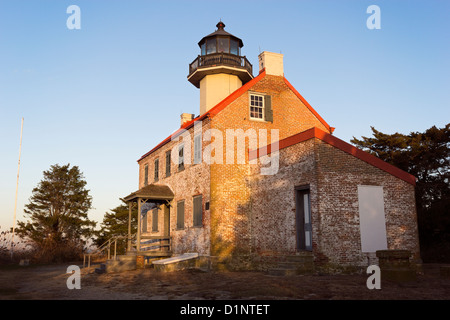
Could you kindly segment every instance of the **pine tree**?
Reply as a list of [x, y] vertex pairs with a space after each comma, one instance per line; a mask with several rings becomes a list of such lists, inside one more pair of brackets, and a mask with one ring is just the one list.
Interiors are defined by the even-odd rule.
[[[124, 203], [110, 210], [110, 212], [106, 212], [101, 225], [100, 230], [95, 241], [96, 245], [100, 246], [107, 241], [113, 237], [119, 236], [126, 237], [128, 236], [128, 229], [129, 209], [128, 205]], [[137, 229], [137, 208], [133, 206], [132, 210], [131, 221], [131, 234], [135, 233]], [[120, 241], [119, 240], [117, 249], [119, 254], [125, 254], [127, 241], [125, 238]]]
[[61, 166], [57, 164], [51, 166], [49, 170], [43, 172], [43, 178], [33, 190], [29, 202], [25, 207], [24, 211], [29, 220], [25, 222], [18, 222], [18, 234], [33, 241], [39, 254], [38, 259], [48, 261], [60, 261], [78, 258], [82, 252], [84, 244], [92, 234], [96, 223], [88, 219], [88, 212], [92, 207], [92, 198], [86, 188], [86, 182], [78, 167], [69, 164]]

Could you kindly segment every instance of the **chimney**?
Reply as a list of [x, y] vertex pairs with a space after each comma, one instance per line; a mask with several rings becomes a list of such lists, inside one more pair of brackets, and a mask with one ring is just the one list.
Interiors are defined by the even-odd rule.
[[284, 76], [283, 63], [283, 54], [274, 53], [265, 51], [264, 51], [258, 56], [259, 64], [259, 72], [261, 72], [264, 68], [266, 73], [267, 74], [279, 76]]
[[195, 114], [183, 113], [182, 113], [180, 117], [181, 117], [181, 126], [182, 126], [186, 123], [194, 119], [195, 118]]

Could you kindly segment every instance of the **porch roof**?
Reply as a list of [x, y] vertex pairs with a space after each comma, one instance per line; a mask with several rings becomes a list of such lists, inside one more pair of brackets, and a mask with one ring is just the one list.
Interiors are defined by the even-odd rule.
[[151, 200], [158, 201], [169, 201], [174, 198], [174, 194], [170, 188], [166, 185], [150, 184], [138, 190], [123, 198], [126, 202], [137, 201], [138, 198]]

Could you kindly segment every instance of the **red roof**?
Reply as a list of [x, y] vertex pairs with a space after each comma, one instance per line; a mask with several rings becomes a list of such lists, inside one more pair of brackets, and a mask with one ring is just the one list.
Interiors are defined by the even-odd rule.
[[[196, 121], [200, 121], [206, 118], [212, 118], [243, 94], [265, 77], [266, 73], [264, 69], [256, 77], [245, 84], [236, 90], [215, 106], [205, 113], [188, 122], [184, 124], [176, 131], [171, 135], [165, 139], [155, 147], [141, 157], [138, 162], [169, 142], [183, 132], [187, 130], [193, 126]], [[334, 128], [330, 127], [323, 119], [286, 79], [284, 78], [285, 83], [304, 104], [331, 133], [334, 131]]]
[[[413, 185], [416, 183], [416, 177], [382, 160], [344, 141], [339, 139], [332, 135], [318, 128], [314, 127], [312, 128], [279, 141], [278, 146], [278, 151], [298, 143], [306, 141], [313, 138], [317, 138], [337, 148], [386, 172]], [[259, 152], [266, 148], [260, 148], [255, 150], [249, 151], [249, 161], [259, 157]], [[267, 146], [267, 152], [264, 154], [270, 154], [271, 150], [276, 151], [276, 145], [271, 144]]]

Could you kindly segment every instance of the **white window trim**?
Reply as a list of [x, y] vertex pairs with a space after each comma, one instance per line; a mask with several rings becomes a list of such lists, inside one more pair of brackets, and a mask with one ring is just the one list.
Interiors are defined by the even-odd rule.
[[[250, 120], [255, 121], [266, 122], [265, 117], [265, 101], [264, 99], [265, 95], [261, 93], [249, 92], [249, 96], [248, 97], [249, 101], [249, 105], [248, 109], [249, 117]], [[262, 118], [256, 118], [251, 116], [251, 106], [252, 108], [251, 101], [251, 96], [258, 96], [262, 97]]]

